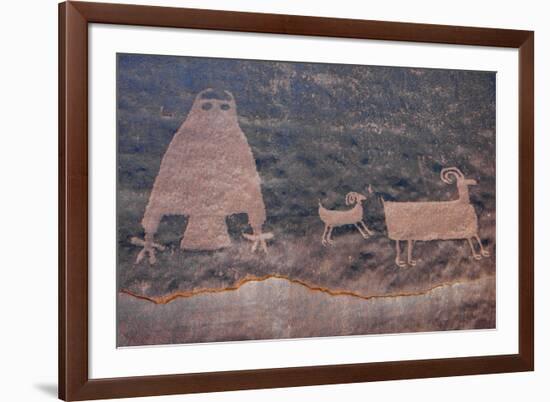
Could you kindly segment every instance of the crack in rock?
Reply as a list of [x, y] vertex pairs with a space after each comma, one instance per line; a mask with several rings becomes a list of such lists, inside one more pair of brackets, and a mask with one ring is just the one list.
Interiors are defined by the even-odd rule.
[[272, 279], [278, 279], [287, 281], [304, 287], [311, 291], [324, 293], [334, 297], [341, 296], [347, 296], [366, 300], [378, 298], [393, 298], [417, 296], [425, 295], [435, 290], [446, 287], [468, 283], [473, 283], [478, 282], [487, 278], [487, 276], [481, 277], [477, 279], [468, 281], [461, 281], [443, 282], [421, 291], [405, 292], [382, 294], [365, 295], [354, 291], [338, 289], [332, 289], [320, 286], [310, 284], [302, 280], [290, 278], [284, 275], [276, 274], [270, 274], [262, 276], [246, 276], [234, 285], [222, 288], [201, 288], [184, 291], [180, 291], [159, 297], [141, 295], [130, 290], [126, 289], [121, 289], [121, 293], [129, 295], [139, 299], [146, 300], [158, 304], [166, 304], [178, 298], [188, 298], [208, 294], [212, 294], [235, 291], [239, 290], [243, 286], [252, 282], [263, 282]]

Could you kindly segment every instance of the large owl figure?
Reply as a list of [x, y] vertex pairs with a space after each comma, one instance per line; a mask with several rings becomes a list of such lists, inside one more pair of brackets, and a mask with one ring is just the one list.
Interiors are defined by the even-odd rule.
[[267, 218], [254, 157], [246, 138], [239, 125], [234, 97], [230, 92], [217, 93], [211, 89], [206, 89], [198, 94], [187, 117], [175, 134], [161, 162], [160, 169], [155, 181], [142, 222], [145, 233], [144, 248], [138, 256], [138, 262], [148, 253], [151, 264], [155, 262], [154, 248], [156, 245], [153, 239], [163, 215], [187, 215], [188, 222], [180, 244], [182, 249], [191, 250], [215, 250], [229, 246], [231, 242], [228, 233], [225, 219], [228, 215], [246, 212], [253, 234], [242, 234], [248, 239], [254, 241], [253, 250], [260, 244], [266, 250], [265, 239], [270, 238], [270, 234], [262, 234], [262, 226]]

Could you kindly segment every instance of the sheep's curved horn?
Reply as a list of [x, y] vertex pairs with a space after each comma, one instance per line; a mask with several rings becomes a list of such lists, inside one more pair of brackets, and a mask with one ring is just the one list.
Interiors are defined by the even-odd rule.
[[441, 180], [447, 184], [451, 184], [454, 180], [458, 181], [460, 179], [464, 179], [464, 175], [463, 174], [458, 168], [454, 167], [450, 167], [448, 168], [442, 169], [440, 175]]
[[356, 203], [357, 199], [357, 194], [354, 192], [349, 192], [346, 196], [346, 201], [345, 199], [346, 205], [350, 205]]

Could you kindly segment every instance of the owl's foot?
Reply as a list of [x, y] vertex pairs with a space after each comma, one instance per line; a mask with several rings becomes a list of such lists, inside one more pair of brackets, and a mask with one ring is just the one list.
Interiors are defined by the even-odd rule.
[[252, 234], [242, 233], [243, 237], [248, 240], [253, 242], [251, 249], [252, 252], [255, 252], [258, 248], [258, 246], [261, 246], [262, 250], [266, 253], [267, 253], [267, 240], [269, 240], [273, 238], [274, 237], [272, 233], [266, 233]]
[[149, 262], [152, 265], [156, 263], [156, 254], [155, 250], [164, 251], [166, 247], [160, 244], [151, 241], [143, 240], [134, 236], [130, 241], [134, 245], [144, 247], [139, 253], [136, 259], [136, 264], [140, 263], [147, 255]]

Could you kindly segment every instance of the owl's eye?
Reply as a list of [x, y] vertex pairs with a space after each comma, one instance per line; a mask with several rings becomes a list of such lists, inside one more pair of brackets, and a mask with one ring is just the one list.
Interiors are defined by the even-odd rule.
[[228, 110], [230, 109], [230, 105], [226, 103], [223, 104], [221, 104], [220, 107], [222, 110]]
[[209, 110], [213, 107], [212, 103], [208, 102], [207, 103], [203, 103], [201, 107], [204, 110]]

